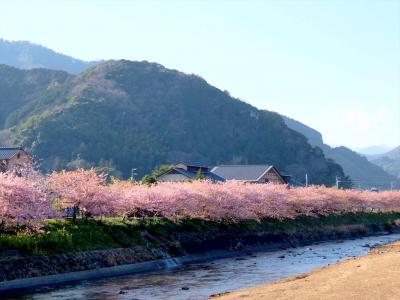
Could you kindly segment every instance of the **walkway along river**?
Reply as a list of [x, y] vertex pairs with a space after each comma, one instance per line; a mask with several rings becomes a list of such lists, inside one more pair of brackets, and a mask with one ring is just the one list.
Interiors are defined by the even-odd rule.
[[85, 281], [79, 284], [75, 284], [60, 286], [44, 287], [23, 295], [13, 296], [8, 299], [128, 299], [144, 300], [153, 299], [207, 299], [210, 295], [270, 282], [283, 278], [312, 270], [341, 260], [366, 254], [371, 247], [392, 242], [400, 239], [400, 234], [391, 234], [393, 235], [374, 236], [350, 240], [319, 243], [314, 245], [269, 252], [260, 252], [248, 253], [244, 256], [221, 259], [206, 263], [174, 268], [168, 270], [145, 274], [141, 274], [89, 281]]

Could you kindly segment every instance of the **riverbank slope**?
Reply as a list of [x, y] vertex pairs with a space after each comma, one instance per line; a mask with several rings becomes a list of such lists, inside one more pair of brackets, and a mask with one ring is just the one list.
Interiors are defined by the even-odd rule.
[[[111, 218], [105, 219], [49, 220], [42, 231], [34, 233], [14, 232], [0, 232], [0, 290], [16, 280], [93, 270], [94, 276], [84, 277], [86, 279], [98, 277], [97, 271], [111, 267], [155, 261], [208, 253], [214, 250], [223, 250], [228, 254], [237, 251], [246, 251], [254, 246], [262, 246], [263, 250], [270, 249], [286, 249], [322, 241], [350, 239], [364, 236], [400, 232], [400, 213], [365, 213], [334, 215], [315, 217], [299, 217], [295, 219], [276, 220], [272, 219], [216, 222], [200, 220], [182, 220], [175, 222], [162, 218], [137, 218], [128, 220]], [[108, 272], [110, 276], [115, 273]]]
[[400, 292], [400, 241], [392, 244], [384, 246], [371, 250], [370, 254], [356, 259], [350, 259], [307, 273], [292, 277], [269, 284], [228, 293], [218, 296], [213, 296], [210, 298], [220, 300], [243, 299], [251, 299], [300, 300], [325, 299], [331, 300], [348, 299], [361, 299], [366, 300], [371, 299], [397, 299]]

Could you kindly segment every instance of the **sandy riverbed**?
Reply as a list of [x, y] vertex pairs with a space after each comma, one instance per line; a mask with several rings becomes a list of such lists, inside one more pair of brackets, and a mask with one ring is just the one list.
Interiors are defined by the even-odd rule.
[[367, 300], [400, 299], [400, 241], [392, 244], [374, 249], [368, 255], [355, 259], [350, 259], [304, 274], [292, 277], [269, 284], [232, 292], [216, 297], [212, 297], [212, 299], [224, 300], [233, 299], [272, 299], [276, 300], [281, 299], [300, 300], [319, 299], [360, 299]]

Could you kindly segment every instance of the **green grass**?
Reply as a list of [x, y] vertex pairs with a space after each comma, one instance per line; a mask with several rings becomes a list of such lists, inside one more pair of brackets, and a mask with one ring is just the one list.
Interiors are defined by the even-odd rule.
[[[0, 230], [0, 254], [7, 250], [16, 250], [22, 254], [37, 255], [48, 255], [60, 253], [71, 253], [75, 252], [136, 246], [140, 245], [152, 248], [160, 247], [163, 241], [174, 242], [174, 236], [184, 233], [194, 234], [202, 239], [209, 239], [222, 234], [239, 232], [244, 235], [261, 231], [273, 234], [292, 233], [299, 233], [329, 226], [351, 225], [355, 224], [362, 225], [378, 225], [393, 224], [396, 220], [400, 221], [400, 213], [372, 213], [367, 213], [336, 215], [325, 216], [317, 218], [303, 217], [293, 220], [287, 219], [283, 220], [265, 219], [260, 221], [252, 220], [246, 220], [238, 222], [228, 221], [221, 222], [198, 220], [182, 220], [176, 223], [167, 219], [153, 217], [149, 218], [124, 220], [120, 218], [90, 219], [77, 219], [76, 221], [60, 219], [47, 221], [42, 232], [28, 233], [19, 228], [10, 231]], [[150, 239], [142, 238], [141, 232], [145, 232], [156, 239]]]

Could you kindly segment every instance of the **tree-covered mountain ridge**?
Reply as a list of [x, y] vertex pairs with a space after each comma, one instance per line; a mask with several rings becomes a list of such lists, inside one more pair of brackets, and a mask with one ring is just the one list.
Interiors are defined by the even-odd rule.
[[[304, 136], [288, 128], [279, 114], [258, 109], [210, 85], [202, 78], [166, 68], [156, 63], [115, 60], [99, 64], [76, 76], [65, 74], [59, 78], [49, 78], [40, 90], [16, 97], [20, 105], [7, 115], [4, 127], [13, 133], [16, 143], [22, 144], [38, 159], [45, 170], [86, 165], [99, 165], [119, 170], [124, 177], [129, 176], [133, 167], [141, 175], [147, 173], [158, 165], [169, 162], [192, 161], [208, 165], [221, 164], [273, 164], [283, 173], [290, 174], [302, 181], [307, 173], [311, 183], [333, 184], [336, 176], [343, 176], [343, 170], [338, 164], [326, 159], [320, 149], [312, 147]], [[18, 82], [12, 82], [14, 92], [21, 88]], [[3, 94], [4, 89], [0, 89], [1, 101], [6, 101]], [[10, 72], [27, 72], [8, 67]], [[7, 80], [1, 75], [0, 82]]]

